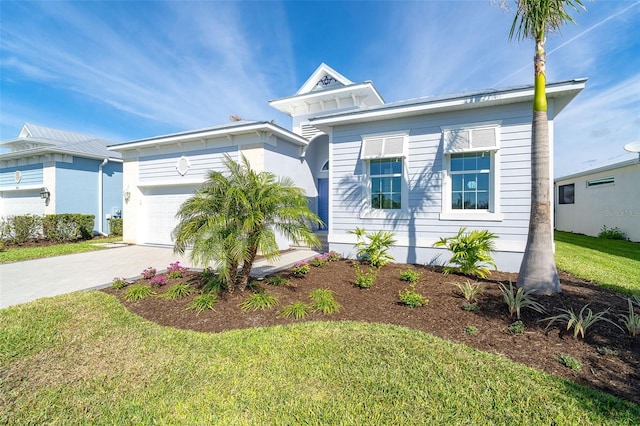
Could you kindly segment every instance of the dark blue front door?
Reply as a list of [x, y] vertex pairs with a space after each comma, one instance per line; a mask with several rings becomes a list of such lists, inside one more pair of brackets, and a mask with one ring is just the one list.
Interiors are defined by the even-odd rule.
[[328, 197], [329, 193], [328, 189], [329, 189], [328, 179], [318, 179], [318, 215], [325, 225], [319, 228], [321, 230], [327, 230], [329, 222], [329, 218], [328, 214], [329, 210], [329, 201]]

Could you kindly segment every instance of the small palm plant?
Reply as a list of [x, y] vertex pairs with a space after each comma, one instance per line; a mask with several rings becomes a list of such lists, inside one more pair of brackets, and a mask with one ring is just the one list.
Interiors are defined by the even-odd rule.
[[486, 278], [491, 272], [487, 266], [497, 269], [496, 265], [491, 255], [495, 249], [494, 240], [498, 237], [487, 230], [474, 230], [466, 233], [466, 228], [462, 226], [456, 236], [447, 238], [443, 237], [434, 244], [435, 247], [445, 247], [454, 254], [448, 262], [450, 264], [444, 268], [444, 273], [458, 272], [467, 275], [476, 276], [480, 278]]
[[[595, 323], [601, 321], [605, 321], [623, 330], [619, 325], [604, 316], [609, 312], [609, 309], [594, 314], [592, 310], [588, 308], [589, 304], [586, 304], [577, 315], [573, 309], [559, 309], [563, 313], [555, 316], [546, 318], [540, 321], [550, 321], [545, 329], [546, 331], [555, 321], [565, 321], [567, 324], [567, 330], [574, 329], [573, 332], [574, 338], [577, 339], [579, 334], [584, 339], [587, 329]], [[585, 310], [589, 311], [585, 314]]]
[[533, 299], [532, 295], [532, 291], [519, 288], [515, 292], [511, 282], [509, 282], [509, 290], [503, 284], [499, 284], [499, 286], [505, 302], [508, 306], [510, 317], [516, 314], [516, 318], [520, 320], [520, 313], [522, 308], [530, 308], [540, 313], [544, 313], [545, 311], [544, 307]]
[[380, 230], [374, 233], [366, 233], [363, 228], [356, 227], [356, 229], [348, 232], [355, 235], [358, 240], [355, 247], [358, 259], [369, 263], [374, 267], [379, 268], [395, 258], [389, 252], [390, 247], [396, 242], [393, 233]]

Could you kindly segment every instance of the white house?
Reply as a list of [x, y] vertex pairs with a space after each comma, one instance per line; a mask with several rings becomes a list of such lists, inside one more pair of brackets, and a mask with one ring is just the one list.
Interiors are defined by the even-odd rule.
[[122, 161], [119, 153], [107, 150], [107, 147], [111, 142], [93, 136], [26, 123], [22, 128], [17, 138], [7, 140], [0, 142], [0, 147], [10, 151], [0, 155], [0, 217], [27, 214], [37, 215], [67, 213], [92, 214], [96, 217], [94, 231], [100, 233], [108, 233], [109, 228], [107, 220], [108, 216], [119, 216], [122, 208]]
[[[354, 83], [323, 63], [294, 95], [271, 101], [270, 105], [292, 117], [292, 132], [269, 122], [239, 121], [220, 126], [129, 142], [109, 147], [122, 153], [124, 164], [124, 239], [131, 243], [172, 244], [170, 233], [176, 224], [175, 214], [179, 206], [204, 181], [207, 170], [219, 168], [225, 152], [235, 158], [244, 153], [254, 168], [290, 177], [309, 195], [311, 208], [325, 221], [329, 249], [352, 255], [355, 237], [347, 232], [358, 226], [370, 231], [390, 230], [398, 241], [392, 252], [398, 262], [427, 263], [446, 253], [431, 246], [441, 237], [455, 234], [460, 227], [488, 229], [498, 235], [496, 260], [500, 270], [518, 271], [526, 241], [530, 201], [530, 153], [533, 86], [409, 100], [405, 102], [385, 103], [371, 82]], [[548, 84], [550, 135], [553, 142], [553, 119], [584, 88], [586, 79]]]
[[555, 226], [558, 230], [597, 236], [604, 226], [611, 228], [617, 227], [632, 241], [640, 242], [640, 161], [637, 154], [630, 154], [628, 159], [555, 179], [556, 194], [555, 201]]

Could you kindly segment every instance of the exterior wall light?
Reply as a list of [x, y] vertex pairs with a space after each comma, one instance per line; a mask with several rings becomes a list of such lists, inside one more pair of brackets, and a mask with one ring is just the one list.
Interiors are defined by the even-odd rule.
[[42, 199], [47, 200], [49, 199], [51, 194], [49, 190], [45, 187], [42, 187], [40, 191], [40, 198]]

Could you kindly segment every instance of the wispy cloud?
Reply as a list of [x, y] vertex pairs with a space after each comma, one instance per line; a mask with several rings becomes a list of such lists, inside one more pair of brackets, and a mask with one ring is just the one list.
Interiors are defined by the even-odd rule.
[[[50, 25], [63, 29], [42, 36], [41, 21], [3, 27], [3, 38], [12, 41], [3, 43], [2, 50], [12, 58], [2, 66], [33, 80], [53, 80], [61, 89], [73, 91], [119, 110], [180, 129], [200, 127], [225, 121], [230, 113], [250, 119], [275, 115], [265, 101], [274, 95], [271, 82], [274, 73], [286, 74], [290, 60], [278, 60], [281, 70], [271, 65], [264, 73], [262, 65], [264, 60], [255, 49], [257, 33], [246, 31], [239, 9], [243, 4], [211, 2], [182, 4], [170, 3], [154, 4], [153, 10], [140, 10], [140, 14], [132, 14], [130, 9], [120, 9], [119, 4], [57, 3], [42, 4], [39, 13]], [[286, 38], [276, 38], [279, 44], [273, 48], [285, 53], [291, 51]], [[271, 20], [272, 31], [283, 23]], [[110, 24], [102, 20], [108, 16]], [[137, 8], [146, 8], [142, 2]]]

